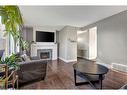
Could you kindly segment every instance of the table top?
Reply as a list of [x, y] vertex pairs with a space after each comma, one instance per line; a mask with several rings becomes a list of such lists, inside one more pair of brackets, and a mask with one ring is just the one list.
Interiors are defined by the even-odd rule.
[[108, 68], [104, 66], [94, 63], [77, 63], [73, 65], [73, 67], [75, 70], [85, 74], [96, 75], [103, 75], [107, 73], [108, 72]]

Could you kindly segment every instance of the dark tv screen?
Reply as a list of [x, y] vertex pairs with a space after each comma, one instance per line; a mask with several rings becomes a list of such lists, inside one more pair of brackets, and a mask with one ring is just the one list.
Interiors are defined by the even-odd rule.
[[40, 31], [36, 31], [36, 42], [54, 42], [54, 32], [46, 32]]

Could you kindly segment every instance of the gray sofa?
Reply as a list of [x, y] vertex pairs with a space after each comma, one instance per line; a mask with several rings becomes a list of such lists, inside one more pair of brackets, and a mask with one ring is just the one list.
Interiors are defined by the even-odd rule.
[[20, 67], [18, 71], [17, 69], [17, 73], [19, 77], [19, 85], [25, 84], [31, 82], [38, 80], [44, 80], [46, 75], [47, 63], [48, 62], [40, 59], [34, 58], [32, 58], [32, 60], [28, 62], [22, 61], [23, 62], [19, 62], [19, 67]]

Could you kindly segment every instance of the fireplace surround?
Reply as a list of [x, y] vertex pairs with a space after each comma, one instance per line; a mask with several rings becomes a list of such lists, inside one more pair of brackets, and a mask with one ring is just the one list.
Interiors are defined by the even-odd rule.
[[45, 53], [50, 52], [50, 58], [53, 60], [57, 60], [57, 44], [55, 43], [45, 43], [38, 42], [31, 44], [31, 57], [38, 56], [40, 57], [40, 54], [37, 53], [41, 51], [42, 53], [44, 50]]

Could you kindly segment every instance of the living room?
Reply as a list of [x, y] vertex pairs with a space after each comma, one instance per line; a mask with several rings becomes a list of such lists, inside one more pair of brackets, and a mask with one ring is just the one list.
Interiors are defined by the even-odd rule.
[[[3, 65], [10, 70], [4, 72], [8, 72], [7, 76], [12, 73], [8, 73], [12, 71], [15, 77], [8, 81], [2, 80], [2, 88], [7, 89], [11, 87], [14, 89], [126, 89], [127, 87], [127, 68], [126, 61], [127, 63], [126, 54], [126, 48], [127, 46], [126, 41], [127, 7], [125, 6], [1, 6], [0, 9], [1, 15], [0, 22], [0, 42], [1, 44], [0, 49], [1, 65]], [[21, 15], [13, 14], [6, 15], [12, 17], [12, 22], [14, 20], [13, 15], [18, 16], [17, 18], [21, 20], [15, 20], [18, 29], [13, 26], [13, 28], [8, 25], [8, 19], [4, 18], [6, 14], [3, 12], [9, 11], [18, 11]], [[11, 23], [10, 17], [9, 19], [9, 23], [14, 25], [15, 22]], [[0, 76], [3, 76], [3, 68], [0, 74]], [[14, 33], [20, 30], [19, 35]], [[17, 57], [21, 60], [17, 62]], [[5, 83], [3, 86], [3, 81]]]

